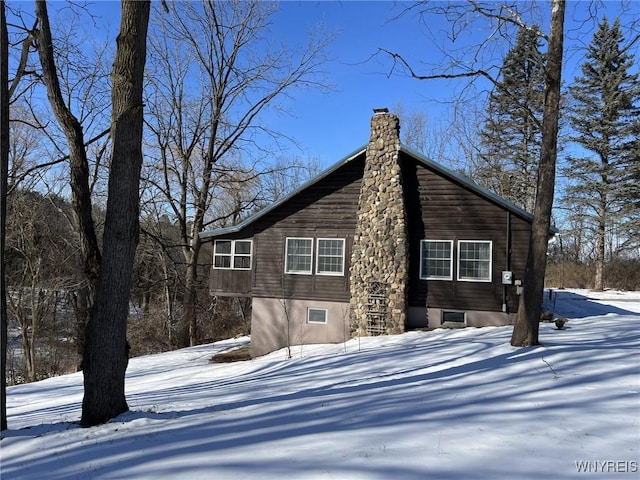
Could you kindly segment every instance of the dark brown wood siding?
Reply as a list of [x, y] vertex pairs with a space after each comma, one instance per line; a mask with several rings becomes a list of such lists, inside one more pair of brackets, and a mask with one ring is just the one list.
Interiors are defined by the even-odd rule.
[[[530, 227], [528, 221], [508, 211], [505, 207], [479, 195], [461, 182], [446, 177], [404, 154], [403, 159], [403, 180], [405, 185], [409, 218], [410, 258], [409, 306], [428, 306], [434, 308], [462, 310], [479, 310], [498, 311], [502, 310], [503, 294], [509, 312], [517, 310], [517, 299], [514, 286], [504, 288], [501, 282], [501, 272], [507, 269], [507, 226], [510, 226], [510, 243], [509, 270], [513, 270], [516, 278], [521, 278], [524, 272]], [[492, 282], [467, 282], [457, 281], [457, 244], [459, 240], [492, 240]], [[453, 269], [453, 280], [420, 280], [420, 243], [422, 239], [439, 240], [452, 240], [454, 256]]]
[[[403, 179], [409, 223], [409, 305], [446, 309], [500, 311], [505, 300], [509, 313], [517, 310], [517, 299], [514, 286], [503, 287], [500, 276], [503, 270], [512, 270], [516, 278], [523, 278], [531, 223], [504, 206], [479, 194], [457, 179], [448, 177], [410, 156], [402, 152]], [[364, 164], [364, 153], [292, 197], [229, 238], [251, 238], [253, 242], [252, 271], [213, 270], [211, 283], [212, 293], [274, 298], [285, 298], [349, 302], [349, 263], [355, 230], [357, 207]], [[314, 242], [314, 269], [317, 238], [345, 238], [345, 268], [342, 276], [284, 274], [286, 237], [312, 238]], [[492, 240], [492, 282], [457, 282], [457, 240]], [[422, 239], [449, 240], [454, 241], [454, 280], [420, 280], [420, 243]], [[509, 255], [507, 259], [507, 238], [510, 244]]]
[[212, 269], [210, 280], [210, 291], [211, 295], [220, 296], [251, 296], [251, 289], [253, 273], [254, 270], [238, 270]]
[[[255, 274], [252, 287], [252, 296], [263, 297], [296, 298], [344, 302], [349, 300], [349, 277], [348, 270], [356, 218], [357, 206], [364, 164], [363, 154], [281, 205], [254, 224]], [[313, 264], [315, 270], [315, 257], [316, 239], [321, 238], [345, 238], [345, 265], [344, 274], [340, 276], [318, 275], [284, 274], [285, 241], [287, 237], [314, 238], [314, 253]]]
[[[230, 269], [222, 269], [212, 268], [209, 281], [210, 294], [218, 296], [251, 296], [251, 291], [255, 270], [254, 266], [255, 258], [255, 240], [252, 246], [252, 267], [250, 270]], [[211, 255], [213, 258], [213, 245], [216, 240], [253, 240], [253, 235], [252, 230], [247, 230], [242, 232], [214, 239], [211, 243]]]

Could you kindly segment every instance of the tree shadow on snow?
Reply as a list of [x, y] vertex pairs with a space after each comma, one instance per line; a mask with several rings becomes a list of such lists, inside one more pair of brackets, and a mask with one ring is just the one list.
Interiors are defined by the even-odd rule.
[[[599, 302], [608, 301], [603, 299], [599, 300], [573, 292], [561, 290], [547, 290], [544, 295], [543, 310], [548, 310], [553, 312], [555, 316], [560, 316], [572, 319], [576, 319], [594, 316], [599, 316], [611, 314], [624, 315], [637, 315], [637, 313], [615, 306]], [[624, 300], [612, 298], [609, 301], [619, 302]]]
[[[629, 336], [629, 330], [545, 347], [518, 349], [507, 347], [509, 331], [487, 328], [468, 336], [437, 332], [412, 333], [411, 340], [388, 347], [371, 347], [334, 356], [299, 358], [285, 361], [257, 362], [243, 374], [189, 385], [170, 387], [130, 396], [131, 404], [140, 404], [140, 411], [129, 412], [114, 421], [113, 429], [131, 427], [131, 431], [120, 438], [110, 436], [30, 462], [30, 474], [49, 472], [48, 479], [64, 478], [53, 473], [76, 462], [97, 465], [90, 473], [95, 477], [112, 477], [126, 474], [132, 468], [143, 468], [146, 476], [171, 477], [171, 459], [175, 459], [176, 474], [186, 477], [189, 468], [178, 459], [205, 454], [213, 455], [212, 465], [218, 473], [231, 478], [240, 471], [272, 475], [292, 473], [279, 457], [271, 459], [261, 454], [239, 463], [232, 454], [243, 448], [263, 452], [293, 439], [301, 442], [313, 435], [352, 435], [363, 440], [348, 454], [356, 455], [373, 431], [402, 427], [430, 432], [445, 425], [475, 423], [497, 427], [514, 419], [550, 416], [570, 416], [591, 398], [577, 398], [569, 404], [561, 397], [553, 396], [554, 389], [588, 385], [598, 386], [606, 378], [637, 375], [637, 362], [605, 371], [597, 367], [601, 357], [593, 354], [594, 350], [609, 349], [608, 362], [625, 361], [640, 340], [640, 332]], [[201, 399], [204, 394], [211, 399], [209, 406], [170, 411], [154, 412], [143, 408], [171, 397], [179, 405], [188, 405], [191, 399]], [[381, 476], [380, 466], [362, 464], [347, 466], [341, 464], [340, 476], [363, 474], [371, 467]], [[296, 471], [323, 473], [322, 467], [311, 458], [296, 458]], [[418, 478], [426, 473], [408, 465], [385, 472], [390, 476]], [[614, 401], [621, 393], [613, 390], [600, 392], [602, 402]], [[15, 473], [22, 467], [18, 458], [4, 467]], [[548, 391], [544, 398], [544, 410], [530, 398], [539, 398], [540, 391]], [[122, 455], [133, 445], [141, 445], [134, 456]], [[166, 428], [158, 431], [149, 424], [166, 421]], [[466, 473], [453, 468], [450, 479]], [[363, 371], [356, 380], [350, 373], [354, 371]], [[571, 373], [579, 367], [580, 377]]]

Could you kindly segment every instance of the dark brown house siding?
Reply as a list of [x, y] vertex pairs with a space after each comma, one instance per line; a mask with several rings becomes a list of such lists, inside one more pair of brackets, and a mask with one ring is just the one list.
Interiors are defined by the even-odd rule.
[[[409, 306], [428, 306], [446, 309], [465, 310], [499, 310], [506, 299], [508, 311], [514, 312], [517, 308], [517, 299], [514, 287], [510, 286], [505, 290], [501, 283], [501, 271], [510, 269], [521, 279], [524, 272], [530, 227], [529, 222], [511, 212], [504, 207], [478, 194], [462, 183], [446, 177], [403, 153], [403, 177], [409, 222], [410, 254], [410, 273]], [[492, 240], [492, 282], [464, 282], [456, 280], [457, 262], [457, 240]], [[454, 248], [454, 280], [419, 280], [420, 256], [420, 241], [425, 239], [434, 240], [452, 240]], [[508, 236], [510, 245], [509, 268], [507, 268], [507, 240]]]
[[[501, 283], [501, 271], [512, 270], [517, 278], [523, 277], [531, 223], [525, 218], [501, 204], [479, 194], [463, 182], [445, 175], [401, 150], [401, 160], [408, 221], [409, 259], [409, 306], [461, 310], [500, 311], [504, 301], [508, 312], [516, 312], [518, 299], [513, 286], [504, 287]], [[224, 238], [253, 239], [252, 270], [248, 271], [214, 269], [211, 278], [211, 293], [219, 295], [246, 295], [265, 298], [284, 298], [342, 302], [349, 302], [349, 265], [355, 229], [357, 208], [364, 165], [364, 152], [317, 182], [311, 185], [243, 229]], [[285, 242], [288, 237], [314, 238], [337, 238], [345, 238], [345, 270], [342, 276], [284, 274]], [[492, 240], [492, 282], [465, 282], [456, 280], [458, 240]], [[420, 280], [420, 240], [453, 240], [454, 250], [454, 280]], [[507, 240], [510, 246], [507, 260]]]
[[[335, 301], [349, 301], [348, 278], [348, 265], [355, 228], [357, 205], [364, 163], [364, 153], [284, 203], [264, 217], [253, 223], [249, 229], [237, 233], [234, 238], [253, 238], [253, 263], [250, 294], [255, 297], [267, 297], [302, 298]], [[287, 237], [322, 238], [345, 238], [345, 272], [343, 276], [284, 274], [285, 241]], [[229, 293], [230, 287], [227, 276], [216, 274], [221, 270], [214, 270], [211, 286], [212, 293], [225, 290]], [[245, 272], [229, 273], [230, 277], [240, 276], [233, 285], [242, 285], [247, 278]], [[241, 293], [233, 289], [232, 294]], [[246, 293], [246, 287], [241, 289]]]
[[[266, 218], [259, 220], [255, 226], [256, 262], [256, 274], [252, 294], [259, 297], [303, 298], [313, 300], [348, 301], [349, 297], [348, 282], [348, 264], [355, 228], [357, 204], [364, 165], [364, 153], [328, 176], [322, 179], [280, 206]], [[345, 238], [345, 273], [341, 276], [334, 276], [291, 274], [284, 274], [285, 241], [289, 237], [318, 238]]]
[[[217, 296], [251, 296], [251, 292], [255, 273], [255, 239], [252, 246], [253, 250], [252, 255], [252, 268], [248, 270], [225, 269], [213, 268], [210, 275], [209, 284], [210, 294]], [[212, 256], [213, 256], [215, 240], [252, 240], [252, 230], [248, 229], [242, 232], [214, 239], [211, 243]]]

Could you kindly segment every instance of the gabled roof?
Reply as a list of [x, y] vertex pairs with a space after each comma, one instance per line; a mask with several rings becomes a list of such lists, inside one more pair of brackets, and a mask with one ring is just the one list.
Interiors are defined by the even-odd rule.
[[[319, 181], [330, 175], [341, 167], [366, 152], [367, 144], [357, 149], [287, 195], [235, 225], [201, 232], [199, 236], [203, 239], [222, 236], [236, 233], [267, 214]], [[427, 158], [423, 154], [402, 144], [399, 150], [414, 158], [427, 167], [460, 184], [479, 195], [503, 207], [507, 210], [529, 221], [533, 220], [533, 215], [509, 201], [489, 190], [478, 185], [470, 179]], [[559, 231], [552, 226], [551, 232], [555, 234]]]
[[200, 232], [199, 236], [203, 239], [211, 237], [217, 237], [238, 232], [250, 224], [272, 211], [312, 185], [318, 182], [354, 159], [367, 150], [365, 145], [345, 157], [315, 177], [304, 183], [298, 188], [275, 202], [243, 220], [243, 221], [235, 225], [207, 231]]

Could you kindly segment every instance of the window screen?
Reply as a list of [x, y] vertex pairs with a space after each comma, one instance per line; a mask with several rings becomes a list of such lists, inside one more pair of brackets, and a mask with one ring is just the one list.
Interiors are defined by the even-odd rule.
[[448, 280], [453, 280], [452, 267], [453, 263], [452, 246], [453, 242], [449, 240], [423, 240], [421, 243], [421, 257], [420, 278], [425, 279]]
[[286, 260], [285, 273], [293, 273], [312, 274], [312, 256], [313, 240], [309, 238], [287, 238], [286, 243]]
[[342, 275], [344, 271], [344, 239], [318, 239], [316, 272], [317, 274], [334, 275]]
[[458, 242], [458, 280], [465, 281], [491, 281], [491, 257], [492, 241], [470, 241], [462, 240]]

